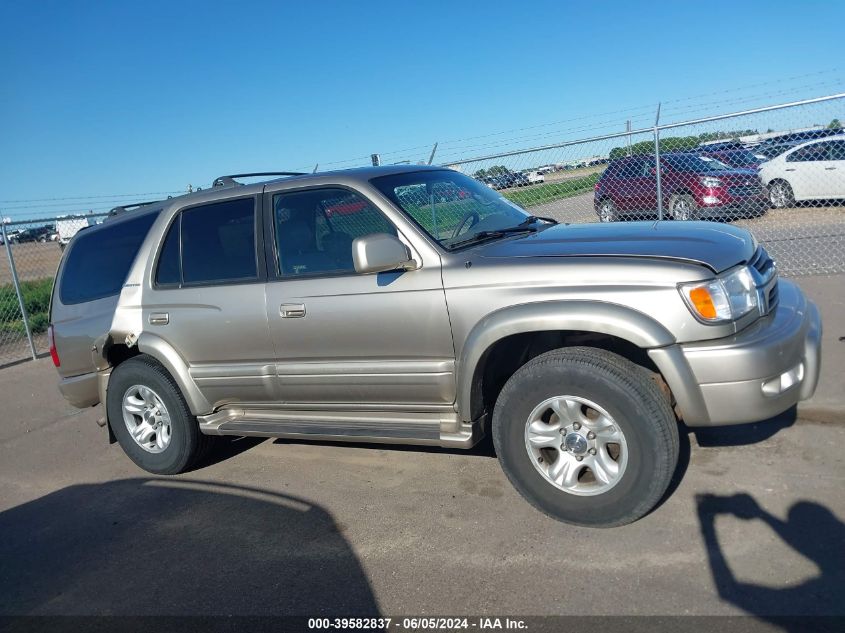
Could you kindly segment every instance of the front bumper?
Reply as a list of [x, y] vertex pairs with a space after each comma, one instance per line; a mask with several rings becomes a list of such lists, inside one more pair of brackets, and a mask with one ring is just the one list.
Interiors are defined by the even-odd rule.
[[721, 199], [718, 203], [708, 203], [702, 198], [698, 198], [698, 219], [704, 220], [709, 219], [734, 218], [753, 217], [761, 214], [769, 208], [768, 199], [764, 196], [756, 196], [752, 197], [737, 197]]
[[779, 304], [775, 310], [735, 335], [726, 338], [674, 346], [649, 352], [658, 366], [673, 365], [664, 375], [676, 397], [682, 417], [688, 426], [715, 426], [754, 422], [771, 418], [813, 395], [818, 381], [821, 358], [821, 319], [817, 308], [793, 282], [779, 280]]

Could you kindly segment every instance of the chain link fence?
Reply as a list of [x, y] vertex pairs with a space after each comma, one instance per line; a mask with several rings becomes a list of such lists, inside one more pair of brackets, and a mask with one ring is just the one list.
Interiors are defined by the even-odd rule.
[[749, 229], [777, 261], [782, 275], [791, 276], [845, 272], [845, 132], [840, 121], [845, 121], [845, 93], [684, 122], [656, 123], [653, 127], [449, 162], [447, 166], [476, 178], [537, 215], [572, 223], [647, 220], [707, 220], [732, 223]]
[[35, 357], [49, 351], [46, 332], [49, 321], [49, 305], [54, 277], [65, 245], [75, 233], [83, 227], [102, 221], [105, 214], [91, 214], [84, 216], [69, 216], [46, 219], [8, 222], [2, 226], [0, 250], [4, 251], [0, 256], [0, 366]]
[[[658, 111], [654, 125], [546, 145], [469, 158], [450, 156], [442, 164], [474, 177], [535, 214], [570, 223], [648, 220], [708, 220], [731, 223], [750, 229], [778, 263], [782, 276], [845, 273], [845, 130], [845, 93], [679, 122], [660, 121]], [[46, 336], [51, 288], [63, 247], [80, 228], [103, 220], [104, 213], [5, 223], [2, 234], [4, 255], [0, 259], [0, 366], [48, 352]], [[332, 201], [327, 211], [336, 223], [348, 221], [363, 202], [352, 197]], [[447, 201], [459, 193], [443, 191], [438, 194]], [[414, 191], [404, 192], [413, 203]], [[436, 144], [426, 162], [433, 160]]]

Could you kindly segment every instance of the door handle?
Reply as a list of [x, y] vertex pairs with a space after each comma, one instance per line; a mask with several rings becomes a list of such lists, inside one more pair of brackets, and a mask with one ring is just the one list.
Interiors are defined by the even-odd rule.
[[785, 172], [786, 171], [790, 172], [795, 171], [795, 168], [785, 168]]
[[283, 318], [303, 318], [306, 314], [306, 309], [304, 304], [280, 304], [280, 316]]
[[165, 312], [161, 313], [150, 313], [149, 318], [149, 323], [152, 325], [167, 325], [169, 322], [169, 313]]
[[826, 167], [825, 170], [834, 170], [837, 168], [834, 166], [830, 167]]

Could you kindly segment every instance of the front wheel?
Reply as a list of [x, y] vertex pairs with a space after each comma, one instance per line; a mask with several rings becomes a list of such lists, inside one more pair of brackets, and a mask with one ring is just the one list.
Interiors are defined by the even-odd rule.
[[686, 194], [673, 196], [670, 200], [669, 209], [671, 217], [675, 220], [684, 221], [695, 220], [698, 216], [698, 207], [693, 196]]
[[140, 355], [125, 361], [114, 369], [109, 379], [107, 405], [108, 422], [117, 440], [128, 457], [142, 469], [155, 474], [177, 474], [190, 468], [205, 454], [213, 439], [200, 433], [197, 420], [191, 413], [176, 383], [164, 367], [151, 357]]
[[502, 469], [516, 489], [533, 505], [553, 518], [572, 524], [596, 527], [618, 526], [638, 520], [656, 505], [668, 487], [678, 459], [679, 445], [677, 423], [669, 403], [646, 370], [615, 354], [601, 349], [576, 347], [551, 351], [532, 360], [517, 371], [505, 385], [495, 405], [492, 424], [492, 435]]
[[772, 207], [780, 209], [794, 206], [795, 200], [793, 191], [788, 182], [778, 180], [772, 183], [769, 188], [769, 199]]

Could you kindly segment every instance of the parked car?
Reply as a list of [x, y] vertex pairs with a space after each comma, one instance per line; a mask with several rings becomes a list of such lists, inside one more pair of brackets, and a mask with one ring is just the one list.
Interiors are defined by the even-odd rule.
[[37, 242], [42, 242], [46, 240], [46, 236], [52, 232], [52, 228], [49, 226], [43, 226], [39, 227], [32, 227], [17, 231], [14, 235], [9, 235], [10, 243], [15, 244]]
[[61, 249], [64, 249], [73, 237], [81, 230], [89, 226], [89, 219], [82, 217], [72, 217], [64, 219], [58, 219], [56, 223], [56, 229], [58, 237], [57, 240]]
[[754, 154], [763, 156], [765, 160], [770, 160], [797, 146], [801, 142], [797, 141], [793, 141], [791, 142], [766, 143], [761, 144], [754, 148]]
[[763, 164], [760, 170], [760, 175], [769, 192], [769, 200], [774, 208], [792, 207], [798, 201], [845, 199], [845, 134], [802, 143]]
[[711, 150], [703, 147], [699, 152], [700, 155], [714, 159], [734, 168], [757, 170], [762, 163], [763, 160], [747, 149], [723, 149]]
[[[716, 219], [754, 216], [765, 212], [767, 200], [760, 178], [754, 170], [732, 168], [719, 161], [693, 153], [668, 153], [661, 156], [661, 167], [663, 207], [668, 218], [677, 220]], [[601, 222], [611, 222], [633, 215], [641, 217], [657, 210], [657, 188], [654, 155], [635, 155], [612, 161], [595, 185], [594, 206]]]
[[[679, 453], [678, 417], [691, 427], [745, 423], [773, 417], [813, 394], [819, 375], [821, 324], [818, 311], [793, 282], [780, 280], [772, 260], [746, 229], [708, 223], [561, 224], [534, 216], [462, 173], [435, 167], [389, 166], [297, 176], [261, 183], [227, 185], [154, 203], [112, 217], [77, 234], [63, 254], [51, 300], [49, 340], [63, 395], [77, 408], [104, 404], [103, 425], [135, 464], [156, 474], [175, 474], [198, 464], [216, 435], [257, 436], [470, 447], [489, 432], [503, 470], [519, 492], [535, 506], [559, 520], [590, 526], [616, 526], [635, 520], [656, 506], [672, 479]], [[365, 202], [355, 214], [326, 217], [325, 208], [340, 197]], [[445, 187], [467, 192], [462, 202], [432, 203], [430, 192]]]
[[544, 174], [538, 171], [530, 171], [524, 174], [528, 180], [530, 184], [537, 184], [545, 182], [545, 178]]

